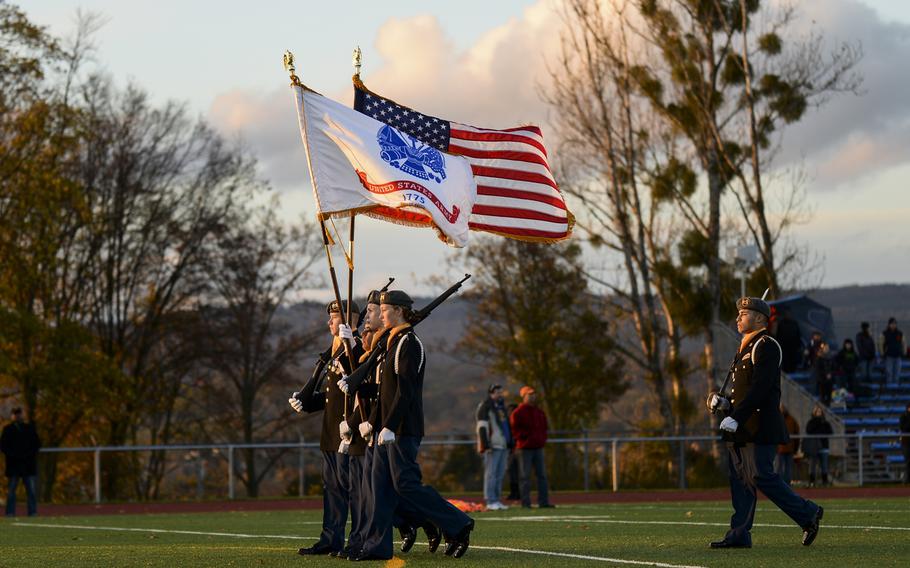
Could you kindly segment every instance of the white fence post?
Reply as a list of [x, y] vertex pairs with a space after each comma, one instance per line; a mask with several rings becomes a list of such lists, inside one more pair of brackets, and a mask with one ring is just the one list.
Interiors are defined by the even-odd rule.
[[619, 475], [620, 471], [619, 464], [618, 440], [614, 438], [612, 441], [611, 455], [612, 461], [612, 488], [613, 492], [618, 492], [619, 488]]
[[95, 504], [101, 504], [101, 467], [100, 462], [101, 450], [97, 448], [94, 451], [94, 482]]
[[234, 445], [229, 445], [227, 449], [228, 451], [228, 496], [231, 501], [235, 498], [234, 479]]

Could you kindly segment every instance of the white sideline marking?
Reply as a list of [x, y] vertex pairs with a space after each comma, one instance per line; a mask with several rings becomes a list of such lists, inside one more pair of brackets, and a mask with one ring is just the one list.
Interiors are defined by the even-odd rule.
[[[589, 517], [574, 516], [570, 517], [546, 517], [536, 516], [534, 517], [512, 517], [482, 518], [483, 521], [505, 521], [512, 522], [517, 521], [540, 522], [552, 521], [554, 522], [595, 523], [641, 525], [665, 525], [688, 526], [708, 526], [729, 527], [729, 523], [690, 521], [656, 521], [607, 519], [595, 516]], [[910, 531], [910, 527], [871, 526], [849, 525], [832, 525], [824, 523], [820, 526], [825, 529], [880, 530]], [[795, 528], [795, 524], [754, 523], [754, 527], [777, 528]]]
[[[181, 530], [145, 528], [136, 528], [78, 525], [21, 522], [13, 522], [13, 526], [48, 528], [58, 528], [109, 531], [155, 533], [244, 538], [255, 538], [288, 539], [298, 540], [304, 537], [297, 535], [272, 535], [212, 532]], [[587, 560], [629, 565], [646, 566], [661, 568], [706, 568], [702, 566], [673, 564], [658, 562], [621, 559], [586, 555], [504, 547], [471, 545], [471, 549], [501, 551]]]
[[[642, 510], [654, 510], [679, 511], [684, 509], [694, 511], [715, 511], [732, 512], [732, 507], [706, 506], [688, 506], [683, 505], [679, 506], [671, 505], [652, 505], [648, 506], [624, 506], [623, 509]], [[907, 514], [907, 509], [859, 509], [853, 508], [849, 509], [835, 508], [829, 509], [826, 504], [825, 515], [832, 513], [892, 513]], [[776, 507], [770, 506], [763, 507], [759, 505], [756, 511], [760, 512], [777, 510]]]
[[170, 529], [138, 528], [99, 526], [35, 523], [14, 522], [13, 526], [48, 528], [58, 528], [91, 530], [108, 531], [133, 532], [177, 534], [190, 535], [234, 537], [239, 538], [259, 538], [282, 539], [299, 539], [304, 537], [299, 536], [256, 534], [230, 533], [210, 532]]

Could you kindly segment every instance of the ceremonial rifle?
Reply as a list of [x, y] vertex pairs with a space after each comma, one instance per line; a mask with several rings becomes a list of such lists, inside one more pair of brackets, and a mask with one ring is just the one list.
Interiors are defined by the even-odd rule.
[[[379, 355], [385, 352], [385, 342], [380, 341], [373, 349], [365, 362], [358, 366], [356, 370], [348, 377], [347, 382], [351, 389], [356, 390], [365, 379]], [[469, 274], [465, 274], [464, 278], [454, 284], [426, 306], [420, 310], [416, 311], [409, 323], [414, 327], [427, 318], [433, 310], [458, 291], [465, 281], [472, 276]]]

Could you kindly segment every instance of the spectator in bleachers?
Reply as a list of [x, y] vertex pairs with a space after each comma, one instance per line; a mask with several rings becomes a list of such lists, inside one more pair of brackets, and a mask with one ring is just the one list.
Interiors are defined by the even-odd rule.
[[777, 456], [775, 471], [784, 481], [787, 485], [791, 484], [794, 462], [794, 455], [798, 452], [800, 441], [795, 436], [799, 435], [800, 429], [798, 422], [787, 411], [782, 403], [780, 408], [787, 430], [790, 435], [790, 441], [784, 444], [778, 445]]
[[856, 372], [859, 365], [859, 355], [854, 348], [853, 340], [845, 339], [840, 350], [836, 356], [837, 382], [839, 388], [847, 388], [851, 393], [856, 393]]
[[871, 372], [876, 356], [876, 351], [875, 342], [870, 332], [870, 324], [867, 322], [862, 322], [861, 326], [861, 330], [856, 336], [856, 346], [859, 357], [859, 376], [860, 380], [868, 382], [871, 378]]
[[889, 319], [887, 328], [882, 333], [880, 350], [884, 359], [885, 369], [885, 383], [889, 385], [899, 383], [901, 364], [901, 359], [906, 351], [906, 347], [902, 331], [898, 329], [896, 319], [893, 317]]
[[808, 368], [811, 369], [814, 367], [818, 354], [818, 350], [820, 346], [824, 342], [820, 331], [814, 331], [811, 335], [809, 343], [805, 353], [806, 358], [805, 360]]
[[777, 323], [777, 327], [775, 337], [780, 345], [782, 350], [782, 363], [781, 367], [783, 372], [790, 373], [796, 370], [800, 366], [803, 350], [800, 328], [798, 323], [791, 316], [789, 309], [783, 309], [780, 318]]
[[833, 386], [833, 363], [827, 343], [823, 341], [818, 344], [812, 369], [813, 394], [817, 395], [823, 404], [830, 405]]
[[901, 443], [904, 460], [905, 469], [904, 482], [906, 484], [910, 484], [910, 403], [908, 403], [904, 412], [900, 417], [900, 430], [903, 435], [901, 439]]
[[[829, 456], [829, 438], [826, 436], [817, 438], [806, 438], [803, 442], [803, 453], [810, 459], [809, 474], [809, 486], [815, 486], [816, 471], [820, 470], [821, 482], [824, 486], [829, 484], [828, 474]], [[817, 405], [813, 410], [812, 417], [806, 425], [806, 435], [833, 435], [833, 429], [824, 416], [824, 412], [821, 406]]]

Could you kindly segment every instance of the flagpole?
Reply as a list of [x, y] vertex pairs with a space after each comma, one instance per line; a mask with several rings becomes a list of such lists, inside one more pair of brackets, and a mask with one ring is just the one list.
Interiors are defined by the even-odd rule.
[[[351, 309], [353, 290], [354, 254], [355, 230], [355, 221], [356, 213], [352, 212], [350, 218], [349, 241], [349, 249], [348, 300], [347, 320], [350, 326], [351, 318]], [[352, 61], [355, 71], [355, 75], [359, 76], [362, 60], [362, 53], [358, 45], [354, 50], [352, 56]], [[362, 420], [366, 421], [364, 407], [360, 402], [359, 394], [355, 393], [355, 400], [359, 407]], [[347, 396], [346, 394], [345, 407], [345, 413], [347, 409]], [[352, 361], [352, 370], [354, 369], [354, 365]]]
[[[330, 248], [330, 240], [324, 217], [320, 210], [315, 176], [309, 150], [305, 143], [307, 163], [317, 207], [317, 217], [322, 234], [325, 252], [333, 287], [334, 296], [340, 310], [342, 304], [338, 282]], [[296, 73], [293, 53], [286, 49], [283, 55], [283, 65], [291, 80], [291, 87], [300, 89], [304, 88], [302, 83]], [[352, 346], [347, 341], [341, 340], [352, 370], [355, 366], [352, 350]]]

